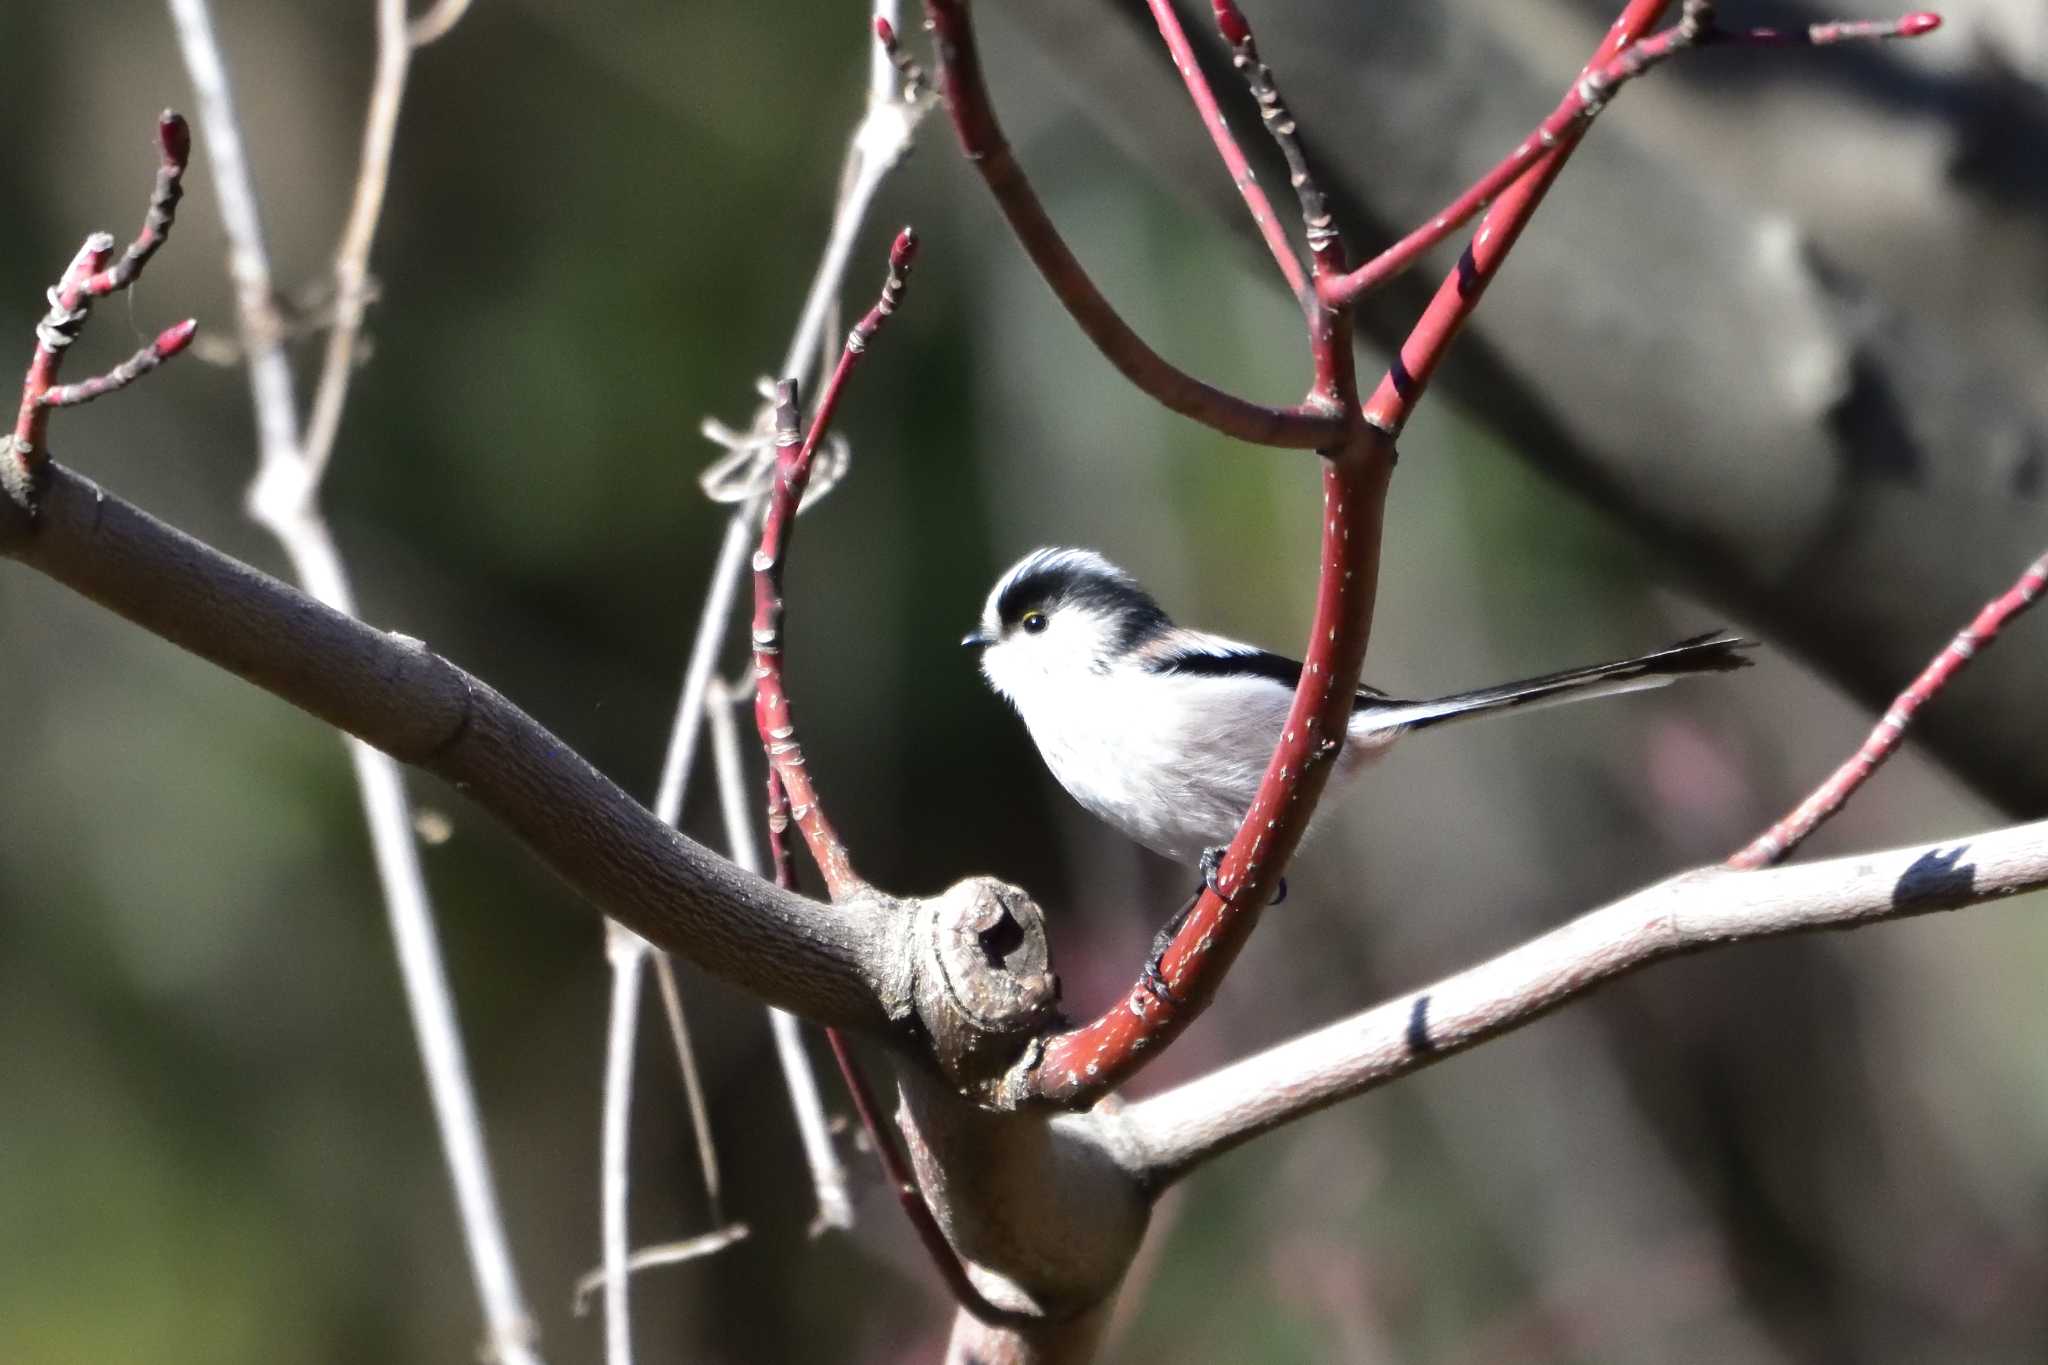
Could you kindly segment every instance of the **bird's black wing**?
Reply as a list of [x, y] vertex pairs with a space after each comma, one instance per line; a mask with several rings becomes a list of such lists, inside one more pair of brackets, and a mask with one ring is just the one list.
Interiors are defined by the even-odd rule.
[[[1199, 642], [1179, 642], [1160, 649], [1145, 660], [1147, 670], [1154, 673], [1218, 677], [1256, 677], [1278, 682], [1292, 692], [1298, 687], [1302, 671], [1301, 661], [1269, 651], [1223, 641], [1207, 640]], [[1360, 687], [1358, 700], [1388, 701], [1387, 695], [1371, 687]]]

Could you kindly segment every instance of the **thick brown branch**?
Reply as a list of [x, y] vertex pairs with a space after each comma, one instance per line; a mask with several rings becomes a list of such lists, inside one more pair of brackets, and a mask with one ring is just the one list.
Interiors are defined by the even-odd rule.
[[1252, 1056], [1132, 1107], [1123, 1114], [1154, 1185], [1166, 1185], [1206, 1161], [1284, 1123], [1386, 1084], [1521, 1026], [1605, 984], [1661, 960], [1721, 945], [1826, 929], [1843, 929], [1985, 902], [2048, 886], [2048, 821], [1959, 839], [1759, 872], [1707, 869], [1682, 874], [1601, 908], [1472, 969]]
[[32, 515], [0, 499], [0, 554], [19, 560], [117, 613], [400, 759], [445, 777], [520, 836], [546, 864], [599, 908], [646, 938], [772, 1003], [820, 1022], [886, 1035], [909, 1003], [908, 947], [900, 918], [863, 903], [831, 909], [778, 890], [671, 830], [515, 705], [417, 641], [369, 627], [165, 525], [58, 465], [44, 465]]

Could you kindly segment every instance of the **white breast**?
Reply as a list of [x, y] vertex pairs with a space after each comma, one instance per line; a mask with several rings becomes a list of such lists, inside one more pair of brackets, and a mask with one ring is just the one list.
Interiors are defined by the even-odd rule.
[[[1253, 799], [1291, 704], [1291, 691], [1272, 679], [1159, 674], [1131, 666], [1059, 679], [1018, 679], [1008, 691], [1053, 774], [1079, 803], [1138, 842], [1175, 861], [1193, 865], [1205, 849], [1227, 842]], [[1336, 777], [1344, 778], [1385, 746], [1368, 741], [1349, 744]]]

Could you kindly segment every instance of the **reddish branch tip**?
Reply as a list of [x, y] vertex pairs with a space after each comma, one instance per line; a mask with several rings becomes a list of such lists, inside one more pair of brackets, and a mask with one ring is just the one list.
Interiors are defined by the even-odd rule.
[[913, 227], [905, 226], [897, 235], [892, 244], [889, 256], [890, 269], [894, 273], [904, 272], [915, 259], [919, 246], [919, 240]]
[[153, 344], [152, 349], [159, 360], [167, 360], [184, 351], [195, 338], [197, 325], [196, 319], [189, 318], [166, 329], [158, 335]]
[[159, 143], [165, 163], [183, 169], [188, 165], [191, 146], [191, 137], [189, 125], [183, 116], [172, 110], [166, 110], [160, 117], [157, 129]]
[[873, 21], [873, 27], [876, 38], [886, 49], [894, 49], [897, 44], [897, 37], [893, 26], [888, 19], [881, 16], [876, 16]]
[[1913, 12], [1902, 18], [1898, 24], [1898, 34], [1903, 37], [1917, 37], [1931, 32], [1941, 27], [1943, 20], [1941, 14], [1930, 12]]
[[86, 239], [72, 268], [75, 273], [74, 284], [102, 271], [113, 252], [114, 238], [109, 232], [95, 232]]
[[1213, 0], [1213, 8], [1218, 30], [1226, 42], [1233, 47], [1242, 46], [1251, 40], [1251, 31], [1247, 22], [1233, 0]]

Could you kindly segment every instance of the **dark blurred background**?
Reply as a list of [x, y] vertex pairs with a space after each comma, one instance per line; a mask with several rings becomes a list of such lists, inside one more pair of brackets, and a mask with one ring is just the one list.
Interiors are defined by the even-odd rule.
[[[2041, 1067], [2043, 906], [2037, 897], [1856, 934], [1743, 948], [1661, 967], [1539, 1025], [1232, 1155], [1169, 1197], [1133, 1281], [1125, 1341], [1212, 1361], [2040, 1360], [2048, 1310], [2048, 1078]], [[16, 567], [0, 568], [0, 695], [9, 721], [0, 838], [0, 1361], [468, 1360], [478, 1322], [341, 745], [321, 726]], [[370, 620], [421, 637], [500, 687], [633, 791], [649, 796], [723, 514], [697, 494], [702, 416], [745, 422], [755, 378], [781, 354], [821, 241], [866, 62], [862, 8], [485, 0], [415, 67], [375, 269], [383, 287], [326, 498]], [[848, 290], [866, 301], [893, 226], [914, 220], [927, 243], [912, 297], [842, 409], [853, 473], [806, 524], [793, 572], [791, 672], [814, 768], [864, 871], [887, 888], [922, 892], [982, 870], [1024, 883], [1050, 907], [1068, 1002], [1090, 1009], [1124, 982], [1182, 881], [1074, 809], [954, 645], [996, 571], [1045, 542], [1100, 546], [1192, 621], [1293, 649], [1310, 605], [1318, 486], [1308, 456], [1245, 450], [1163, 413], [1121, 384], [1049, 300], [934, 118], [870, 224]], [[1766, 632], [1760, 668], [1651, 695], [1428, 735], [1399, 751], [1329, 819], [1211, 1015], [1143, 1082], [1147, 1089], [1470, 963], [1643, 882], [1727, 854], [1855, 745], [1871, 717], [1802, 663], [1811, 643]], [[1390, 691], [1450, 690], [1637, 651], [1725, 622], [1744, 595], [1535, 470], [1467, 390], [1430, 402], [1403, 445], [1369, 676]], [[606, 983], [598, 921], [457, 795], [417, 779], [414, 794], [455, 830], [426, 856], [519, 1264], [550, 1362], [597, 1360], [601, 1329], [569, 1314], [570, 1283], [597, 1260], [597, 1105]], [[807, 1241], [811, 1197], [758, 1007], [685, 969], [742, 1245], [636, 1281], [642, 1358], [750, 1362], [934, 1358], [947, 1317], [933, 1280], [863, 1156], [859, 1229]], [[1276, 402], [1302, 388], [1299, 322], [1238, 234], [1121, 150], [1061, 63], [990, 4], [984, 44], [1013, 138], [1059, 223], [1128, 316], [1188, 368]], [[153, 116], [191, 98], [164, 11], [140, 0], [2, 8], [0, 298], [24, 362], [45, 288], [90, 228], [131, 232], [147, 193]], [[351, 187], [373, 46], [369, 5], [217, 5], [282, 286], [322, 279]], [[57, 418], [58, 457], [182, 528], [276, 572], [280, 555], [239, 512], [255, 453], [243, 375], [188, 358], [122, 397]], [[100, 369], [179, 316], [234, 330], [204, 142], [175, 238], [134, 295], [99, 310], [69, 374]], [[1782, 177], [1829, 173], [1832, 134], [1798, 95], [1814, 63], [1715, 79], [1726, 63], [1673, 78], [1673, 94], [1733, 124]], [[1811, 849], [1819, 854], [1974, 831], [2008, 815], [1910, 747]], [[634, 1173], [637, 1240], [687, 1235], [707, 1220], [670, 1061], [653, 1026], [644, 1035]], [[2036, 99], [2048, 44], [2039, 6], [1981, 0], [1899, 72]], [[1903, 214], [1877, 263], [1952, 272], [1983, 243]], [[1902, 203], [1956, 183], [1937, 107], [1896, 170]], [[1599, 7], [1549, 3], [1554, 90], [1597, 36]], [[1771, 212], [1771, 180], [1719, 142], [1701, 181]], [[1984, 338], [2039, 333], [2044, 298], [2030, 282], [1985, 306]], [[1595, 138], [1651, 138], [1674, 107], [1629, 95]], [[1963, 539], [1948, 557], [1990, 596], [2021, 564]], [[1510, 265], [1495, 301], [1547, 297], [1571, 281]], [[1371, 166], [1370, 130], [1323, 130], [1332, 159]], [[2043, 220], [2025, 200], [1995, 226], [2038, 250]], [[698, 783], [689, 828], [717, 840], [708, 784]]]

